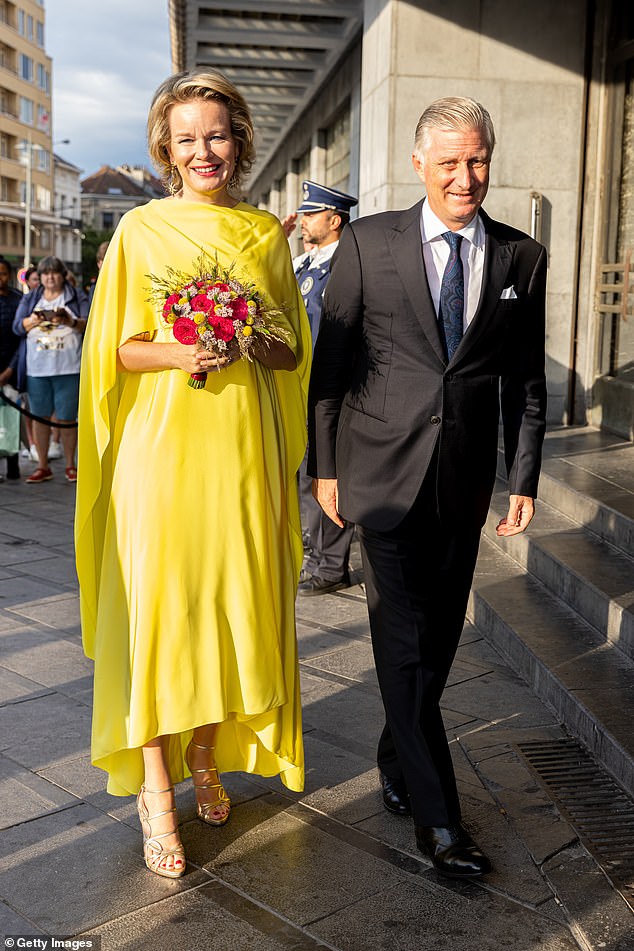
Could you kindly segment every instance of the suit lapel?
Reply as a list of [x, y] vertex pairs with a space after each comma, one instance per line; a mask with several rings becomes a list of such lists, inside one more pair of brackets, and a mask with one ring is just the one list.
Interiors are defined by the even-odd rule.
[[439, 332], [436, 314], [428, 284], [425, 270], [420, 229], [421, 201], [403, 213], [395, 226], [387, 232], [387, 239], [396, 269], [417, 318], [432, 347], [444, 365], [446, 360]]

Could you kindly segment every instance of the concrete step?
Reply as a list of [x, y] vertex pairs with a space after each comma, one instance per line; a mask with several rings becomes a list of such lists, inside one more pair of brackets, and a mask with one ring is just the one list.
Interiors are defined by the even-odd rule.
[[[552, 506], [627, 555], [634, 556], [634, 444], [620, 438], [590, 427], [576, 427], [549, 431], [546, 436], [539, 490], [539, 499]], [[498, 472], [501, 478], [505, 478], [503, 455], [500, 449]]]
[[580, 615], [583, 620], [595, 627], [600, 637], [623, 652], [630, 660], [634, 660], [634, 560], [586, 528], [542, 501], [538, 502], [535, 520], [526, 533], [508, 538], [497, 538], [494, 527], [506, 513], [508, 498], [506, 486], [498, 481], [485, 530], [487, 538], [534, 576], [551, 592]]
[[569, 731], [582, 742], [630, 793], [634, 795], [634, 732], [631, 727], [631, 711], [634, 707], [634, 663], [595, 627], [586, 621], [487, 537], [483, 537], [469, 607], [469, 618], [498, 650], [509, 664], [532, 688], [538, 697], [550, 706]]

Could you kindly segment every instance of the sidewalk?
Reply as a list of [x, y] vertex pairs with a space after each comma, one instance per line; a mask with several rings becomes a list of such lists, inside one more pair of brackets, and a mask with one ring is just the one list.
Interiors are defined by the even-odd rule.
[[[451, 738], [466, 824], [491, 857], [495, 872], [476, 883], [441, 879], [416, 849], [411, 821], [392, 816], [381, 807], [374, 748], [382, 721], [362, 587], [297, 602], [308, 782], [303, 795], [290, 794], [278, 781], [227, 773], [222, 778], [235, 806], [229, 825], [215, 830], [196, 821], [191, 783], [180, 785], [177, 798], [188, 862], [187, 876], [173, 883], [146, 872], [134, 800], [109, 797], [104, 790], [104, 774], [90, 766], [91, 664], [82, 654], [72, 544], [73, 487], [64, 482], [62, 462], [52, 462], [56, 479], [43, 485], [0, 484], [0, 787], [1, 791], [0, 934], [100, 936], [103, 950], [307, 951], [324, 947], [341, 951], [534, 951], [633, 951], [634, 917], [533, 773], [518, 746], [564, 737], [552, 714], [507, 667], [478, 631], [467, 624], [444, 699], [445, 722]], [[23, 462], [23, 475], [35, 467]]]

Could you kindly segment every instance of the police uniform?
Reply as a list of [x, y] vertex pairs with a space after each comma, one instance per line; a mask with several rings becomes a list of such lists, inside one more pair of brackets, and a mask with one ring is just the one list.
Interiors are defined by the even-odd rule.
[[[348, 583], [348, 560], [354, 529], [352, 523], [346, 523], [342, 529], [328, 518], [312, 495], [312, 479], [306, 475], [305, 459], [300, 468], [299, 482], [301, 511], [303, 528], [309, 537], [309, 546], [304, 565], [304, 573], [328, 583]], [[331, 260], [338, 245], [337, 241], [309, 253], [300, 259], [295, 272], [311, 327], [313, 346], [316, 342], [322, 310], [323, 296], [330, 273]], [[351, 196], [311, 181], [303, 181], [303, 200], [297, 212], [301, 214], [329, 210], [349, 213], [351, 208], [357, 204], [357, 199]], [[300, 584], [299, 594], [319, 594], [319, 590], [311, 590], [309, 581]]]

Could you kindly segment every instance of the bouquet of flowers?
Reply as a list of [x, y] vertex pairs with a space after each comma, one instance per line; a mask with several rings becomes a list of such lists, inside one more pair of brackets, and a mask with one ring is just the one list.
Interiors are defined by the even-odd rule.
[[[222, 356], [252, 359], [251, 351], [256, 339], [285, 341], [285, 330], [274, 322], [283, 312], [269, 305], [254, 283], [235, 276], [235, 264], [226, 269], [204, 251], [194, 263], [194, 269], [192, 274], [167, 267], [164, 279], [149, 274], [152, 284], [150, 300], [159, 306], [162, 325], [171, 327], [174, 339], [181, 343], [198, 347]], [[196, 389], [204, 388], [207, 372], [191, 374], [188, 385]]]

